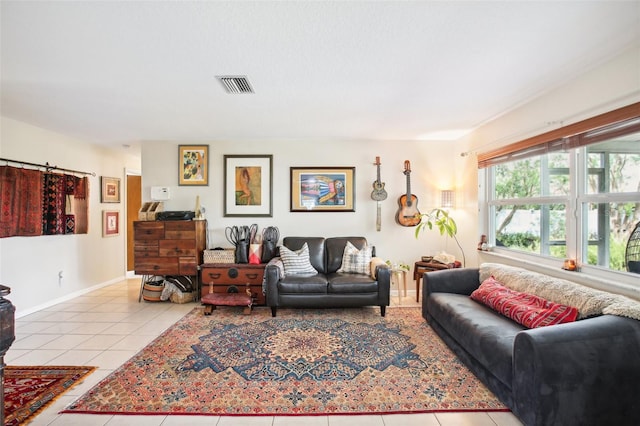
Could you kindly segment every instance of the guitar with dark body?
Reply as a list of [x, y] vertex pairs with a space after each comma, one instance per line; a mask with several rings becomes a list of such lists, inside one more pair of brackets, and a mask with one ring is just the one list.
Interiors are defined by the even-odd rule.
[[396, 216], [397, 223], [403, 226], [408, 227], [417, 226], [421, 221], [420, 213], [417, 206], [418, 200], [416, 196], [411, 194], [410, 175], [411, 171], [409, 159], [404, 161], [404, 173], [406, 177], [406, 194], [403, 195], [398, 199], [399, 209]]

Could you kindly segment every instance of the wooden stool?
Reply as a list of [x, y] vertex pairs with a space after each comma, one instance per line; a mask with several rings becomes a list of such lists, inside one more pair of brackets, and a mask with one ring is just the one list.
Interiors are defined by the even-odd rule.
[[251, 313], [252, 303], [252, 298], [249, 294], [235, 293], [209, 293], [202, 297], [201, 301], [206, 307], [203, 315], [211, 315], [212, 311], [216, 309], [216, 306], [245, 306], [244, 313], [248, 315]]
[[401, 302], [402, 293], [401, 292], [401, 285], [403, 286], [404, 294], [405, 298], [407, 295], [407, 284], [406, 277], [407, 271], [403, 269], [391, 269], [391, 276], [392, 284], [397, 285], [398, 290], [398, 301]]

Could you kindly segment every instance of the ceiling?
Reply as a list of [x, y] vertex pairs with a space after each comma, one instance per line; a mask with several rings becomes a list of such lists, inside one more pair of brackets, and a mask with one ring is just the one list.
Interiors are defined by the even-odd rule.
[[[430, 132], [472, 129], [585, 72], [640, 42], [640, 1], [552, 1], [294, 2], [118, 2], [1, 1], [1, 115], [95, 143], [121, 145], [150, 141], [210, 142], [223, 141], [398, 141], [427, 139]], [[247, 75], [255, 94], [226, 94], [218, 75]]]

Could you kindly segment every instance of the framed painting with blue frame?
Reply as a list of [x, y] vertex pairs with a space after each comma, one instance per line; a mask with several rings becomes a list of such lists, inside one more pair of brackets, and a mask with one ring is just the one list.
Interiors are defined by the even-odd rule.
[[290, 212], [355, 212], [355, 167], [290, 167]]

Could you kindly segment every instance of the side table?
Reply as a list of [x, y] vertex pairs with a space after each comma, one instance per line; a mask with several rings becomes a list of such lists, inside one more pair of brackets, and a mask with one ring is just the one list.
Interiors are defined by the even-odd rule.
[[407, 270], [399, 268], [394, 268], [396, 269], [391, 269], [391, 277], [392, 285], [396, 284], [398, 291], [398, 301], [401, 302], [402, 295], [400, 289], [402, 284], [405, 298], [407, 294], [407, 283], [406, 279], [407, 275]]
[[201, 298], [211, 293], [219, 293], [244, 294], [248, 289], [252, 300], [252, 305], [266, 305], [265, 296], [262, 291], [262, 283], [266, 264], [205, 264], [200, 265], [201, 275]]
[[432, 262], [416, 261], [414, 267], [414, 279], [416, 282], [416, 301], [419, 302], [421, 282], [424, 273], [440, 270], [455, 268], [459, 268], [461, 263], [457, 261], [453, 263], [447, 264], [436, 262], [430, 261]]

